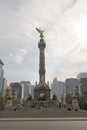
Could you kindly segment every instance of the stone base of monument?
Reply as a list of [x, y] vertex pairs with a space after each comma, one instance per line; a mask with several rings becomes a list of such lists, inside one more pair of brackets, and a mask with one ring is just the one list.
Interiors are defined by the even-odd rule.
[[12, 108], [12, 99], [7, 99], [5, 106], [5, 108]]
[[50, 88], [40, 87], [38, 87], [34, 89], [34, 96], [36, 100], [43, 99], [41, 100], [45, 100], [45, 97], [48, 101], [50, 98], [50, 90], [51, 92]]
[[31, 108], [38, 108], [38, 109], [47, 107], [48, 108], [54, 107], [55, 109], [55, 107], [58, 108], [59, 106], [59, 101], [57, 100], [49, 100], [43, 101], [39, 100], [41, 101], [34, 100], [30, 100], [32, 101], [28, 101], [26, 105], [27, 106]]
[[78, 111], [80, 109], [78, 101], [76, 98], [73, 98], [72, 101], [72, 106], [75, 111]]

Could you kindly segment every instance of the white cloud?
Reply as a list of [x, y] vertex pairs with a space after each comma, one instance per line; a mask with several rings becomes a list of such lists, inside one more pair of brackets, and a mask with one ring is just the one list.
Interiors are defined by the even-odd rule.
[[16, 54], [10, 53], [9, 56], [10, 60], [17, 64], [21, 65], [23, 61], [25, 54], [27, 54], [27, 50], [23, 49], [16, 49], [18, 50], [14, 53]]
[[[36, 32], [35, 27], [40, 27], [44, 29], [45, 29], [45, 33], [46, 47], [45, 53], [46, 51], [46, 68], [47, 72], [46, 75], [48, 79], [48, 80], [55, 77], [55, 76], [62, 77], [75, 76], [77, 72], [84, 71], [82, 70], [87, 71], [86, 66], [86, 59], [87, 55], [86, 53], [87, 47], [86, 49], [87, 44], [83, 37], [79, 37], [81, 36], [81, 31], [80, 24], [82, 28], [84, 22], [81, 21], [86, 21], [85, 24], [87, 21], [87, 0], [54, 0], [19, 0], [13, 1], [15, 0], [9, 0], [8, 2], [4, 0], [0, 0], [0, 19], [1, 17], [0, 24], [0, 52], [2, 60], [5, 59], [5, 66], [9, 73], [10, 71], [10, 67], [11, 65], [11, 69], [14, 69], [15, 81], [17, 79], [16, 77], [17, 73], [15, 73], [15, 71], [17, 68], [17, 63], [19, 66], [23, 64], [26, 73], [30, 68], [30, 75], [34, 74], [34, 78], [29, 79], [34, 81], [34, 79], [37, 75], [38, 69], [34, 70], [33, 67], [39, 68], [37, 67], [39, 67], [37, 59], [39, 60], [38, 45], [39, 38], [39, 34]], [[22, 71], [21, 70], [19, 74], [23, 76]], [[8, 80], [13, 77], [8, 75], [9, 79]], [[19, 76], [20, 78], [19, 80], [23, 79], [23, 77]], [[86, 32], [85, 34], [85, 39], [86, 39]], [[36, 66], [32, 66], [33, 63]], [[80, 30], [80, 35], [79, 32], [79, 28]], [[5, 58], [3, 57], [7, 57], [7, 59]], [[26, 60], [23, 59], [26, 58]], [[87, 31], [87, 26], [86, 29]], [[11, 71], [12, 74], [12, 70]]]

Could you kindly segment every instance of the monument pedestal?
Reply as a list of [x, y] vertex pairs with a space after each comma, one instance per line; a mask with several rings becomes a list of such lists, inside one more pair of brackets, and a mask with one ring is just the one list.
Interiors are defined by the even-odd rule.
[[12, 108], [12, 99], [10, 98], [8, 99], [7, 100], [5, 106], [5, 108]]
[[34, 92], [34, 98], [37, 100], [42, 100], [40, 99], [45, 100], [45, 99], [48, 100], [50, 99], [50, 92], [51, 90], [47, 84], [43, 85], [39, 84], [35, 87]]

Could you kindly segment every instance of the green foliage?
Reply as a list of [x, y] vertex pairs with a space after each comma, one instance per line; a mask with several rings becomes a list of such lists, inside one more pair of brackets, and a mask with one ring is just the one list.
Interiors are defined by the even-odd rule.
[[14, 107], [15, 106], [19, 104], [21, 102], [19, 98], [15, 99], [12, 99], [12, 103]]
[[55, 93], [54, 94], [52, 98], [52, 100], [57, 100], [57, 97]]
[[68, 104], [72, 104], [72, 98], [71, 94], [67, 94], [66, 97], [66, 103]]
[[63, 102], [63, 94], [61, 97], [61, 101]]
[[0, 97], [0, 109], [3, 110], [5, 106], [4, 99], [1, 95]]
[[78, 98], [80, 108], [83, 109], [87, 110], [87, 97], [86, 96], [82, 94], [82, 96], [81, 94]]
[[[82, 94], [78, 96], [77, 99], [79, 103], [80, 108], [86, 110], [87, 110], [87, 96], [83, 94]], [[66, 103], [68, 104], [72, 104], [72, 98], [71, 94], [67, 94], [66, 99]]]

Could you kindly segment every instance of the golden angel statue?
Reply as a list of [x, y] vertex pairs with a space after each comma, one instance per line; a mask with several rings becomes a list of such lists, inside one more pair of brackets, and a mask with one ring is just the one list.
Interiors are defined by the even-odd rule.
[[41, 39], [43, 39], [44, 35], [43, 37], [43, 34], [45, 30], [43, 30], [40, 28], [38, 29], [37, 27], [36, 29], [40, 34]]

